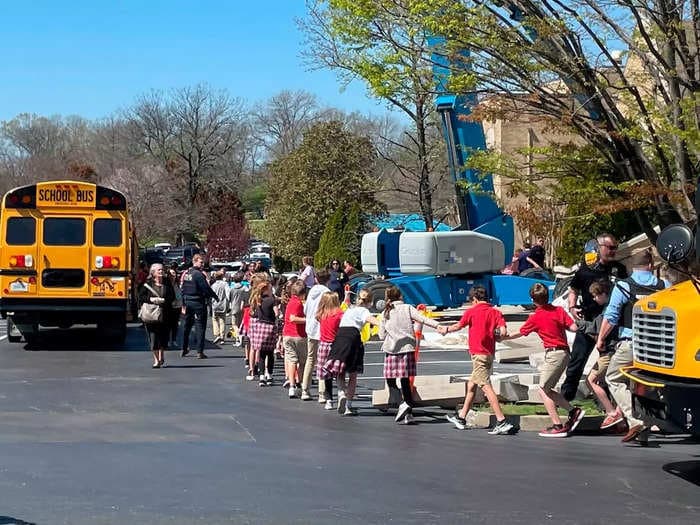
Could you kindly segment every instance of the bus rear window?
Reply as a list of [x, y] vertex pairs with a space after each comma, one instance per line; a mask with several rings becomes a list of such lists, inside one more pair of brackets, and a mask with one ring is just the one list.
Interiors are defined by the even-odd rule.
[[122, 233], [121, 229], [122, 221], [119, 219], [96, 219], [93, 223], [93, 244], [96, 246], [121, 246], [122, 242]]
[[45, 245], [62, 246], [81, 246], [85, 244], [86, 238], [86, 223], [84, 219], [80, 218], [48, 218], [43, 220], [43, 241]]
[[36, 238], [36, 220], [32, 217], [13, 217], [8, 219], [6, 234], [6, 245], [34, 245]]

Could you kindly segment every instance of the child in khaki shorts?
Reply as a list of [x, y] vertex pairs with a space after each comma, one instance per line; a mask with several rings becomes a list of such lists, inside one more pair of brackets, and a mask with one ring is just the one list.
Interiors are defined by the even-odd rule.
[[[615, 351], [615, 346], [617, 342], [617, 330], [613, 330], [605, 339], [605, 348], [599, 352], [599, 358], [586, 379], [587, 384], [607, 414], [600, 428], [605, 429], [612, 427], [623, 421], [624, 417], [621, 410], [615, 407], [609, 397], [605, 387], [605, 377], [611, 358]], [[603, 280], [592, 283], [589, 290], [595, 302], [604, 306], [608, 304], [611, 287], [610, 281]], [[601, 313], [594, 321], [586, 323], [585, 332], [596, 340], [602, 323], [603, 316]]]
[[[545, 360], [541, 369], [539, 389], [539, 393], [552, 422], [551, 426], [538, 434], [543, 437], [567, 437], [576, 427], [586, 412], [573, 406], [554, 388], [565, 371], [570, 359], [569, 347], [566, 336], [566, 330], [573, 332], [577, 331], [577, 326], [563, 308], [549, 304], [549, 292], [546, 286], [540, 283], [535, 283], [530, 290], [530, 295], [537, 308], [520, 329], [520, 333], [508, 338], [512, 339], [532, 333], [537, 333], [545, 347]], [[566, 409], [569, 413], [569, 419], [563, 425], [557, 411], [558, 406]]]
[[514, 427], [506, 419], [502, 411], [496, 394], [490, 383], [495, 352], [496, 337], [507, 335], [505, 320], [501, 312], [488, 303], [487, 290], [482, 286], [476, 285], [469, 291], [469, 297], [472, 307], [466, 310], [459, 322], [449, 326], [442, 326], [437, 330], [442, 334], [457, 331], [465, 327], [469, 328], [468, 339], [469, 351], [471, 355], [473, 368], [470, 379], [467, 384], [464, 404], [460, 412], [453, 416], [447, 416], [448, 420], [454, 424], [456, 428], [463, 429], [467, 427], [466, 416], [473, 403], [477, 387], [481, 388], [496, 416], [497, 420], [496, 424], [488, 433], [493, 435], [510, 433]]

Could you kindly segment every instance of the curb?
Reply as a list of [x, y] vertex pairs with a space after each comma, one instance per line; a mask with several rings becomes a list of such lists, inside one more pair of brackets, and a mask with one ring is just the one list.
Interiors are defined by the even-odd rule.
[[[505, 417], [508, 421], [521, 431], [530, 432], [538, 432], [550, 426], [551, 421], [548, 415], [531, 415], [523, 416], [511, 415]], [[593, 433], [597, 434], [604, 433], [619, 433], [624, 431], [620, 428], [601, 431], [600, 426], [605, 416], [585, 416], [576, 429], [576, 433]], [[494, 415], [486, 412], [477, 412], [475, 420], [475, 427], [488, 428], [492, 426], [496, 423], [496, 419]]]

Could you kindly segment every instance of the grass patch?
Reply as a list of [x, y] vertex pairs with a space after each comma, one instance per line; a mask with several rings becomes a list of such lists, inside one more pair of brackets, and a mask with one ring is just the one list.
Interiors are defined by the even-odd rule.
[[[501, 407], [505, 415], [517, 416], [536, 415], [548, 415], [543, 405], [539, 404], [527, 404], [501, 403]], [[574, 406], [580, 407], [586, 411], [586, 415], [605, 415], [598, 407], [594, 400], [590, 399], [578, 400], [573, 403]], [[493, 413], [488, 403], [473, 406], [475, 410], [484, 412]], [[559, 414], [564, 416], [568, 414], [564, 409], [559, 409]]]

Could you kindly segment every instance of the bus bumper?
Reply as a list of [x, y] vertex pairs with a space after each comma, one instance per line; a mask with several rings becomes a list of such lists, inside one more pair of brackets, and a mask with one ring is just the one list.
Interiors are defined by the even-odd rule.
[[12, 298], [0, 298], [0, 315], [4, 318], [11, 317], [16, 325], [39, 324], [43, 326], [58, 326], [63, 327], [75, 324], [94, 324], [102, 322], [106, 319], [126, 318], [128, 307], [127, 299], [68, 299], [64, 298], [44, 299]]
[[631, 367], [624, 370], [626, 376], [631, 379], [632, 402], [635, 415], [649, 424], [655, 424], [668, 432], [689, 433], [695, 435], [700, 435], [700, 382], [689, 380], [685, 381], [667, 376], [653, 374]]

